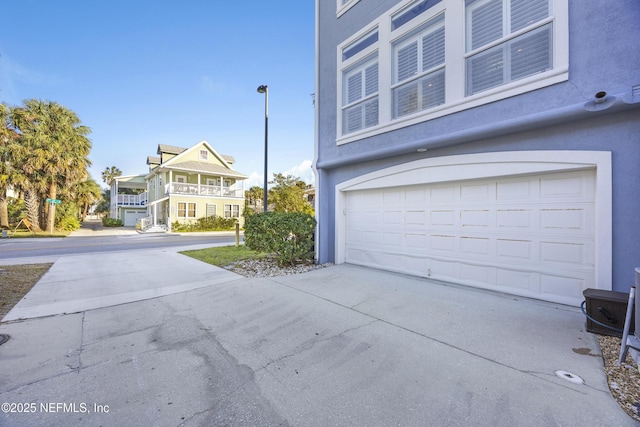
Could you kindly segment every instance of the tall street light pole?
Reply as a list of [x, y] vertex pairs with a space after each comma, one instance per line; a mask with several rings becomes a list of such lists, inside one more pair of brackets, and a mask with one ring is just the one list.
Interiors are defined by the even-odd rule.
[[268, 154], [268, 85], [262, 85], [258, 87], [257, 92], [265, 94], [265, 144], [264, 167], [264, 186], [263, 211], [267, 213], [268, 206], [267, 195], [268, 191], [267, 190], [268, 176], [267, 172], [268, 160], [267, 156]]

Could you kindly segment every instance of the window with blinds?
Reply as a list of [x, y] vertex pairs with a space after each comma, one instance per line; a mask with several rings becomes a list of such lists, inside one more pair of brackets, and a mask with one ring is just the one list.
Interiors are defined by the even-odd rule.
[[394, 43], [393, 48], [394, 85], [392, 89], [393, 97], [393, 118], [399, 117], [443, 104], [445, 100], [445, 47], [444, 14], [440, 14]]
[[525, 93], [567, 80], [569, 67], [568, 40], [568, 0], [398, 0], [395, 5], [366, 24], [337, 46], [336, 141], [338, 145], [408, 126]]
[[226, 204], [224, 206], [224, 214], [225, 218], [238, 218], [239, 216], [240, 210], [240, 206], [238, 205]]
[[467, 0], [465, 4], [466, 24], [466, 50], [469, 55], [466, 59], [466, 70], [467, 74], [466, 91], [468, 96], [506, 83], [549, 70], [553, 67], [552, 60], [552, 24], [546, 21], [550, 15], [549, 0]]
[[344, 72], [343, 83], [343, 115], [342, 119], [343, 127], [343, 134], [351, 133], [366, 128], [378, 125], [378, 60], [377, 55], [364, 60], [356, 64]]
[[187, 202], [178, 202], [177, 205], [178, 217], [185, 218], [195, 218], [196, 216], [196, 205], [195, 203]]

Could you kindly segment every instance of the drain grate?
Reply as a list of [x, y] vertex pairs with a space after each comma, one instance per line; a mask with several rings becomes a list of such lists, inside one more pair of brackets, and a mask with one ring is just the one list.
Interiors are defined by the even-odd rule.
[[0, 334], [0, 345], [4, 344], [6, 342], [10, 339], [10, 335], [4, 334]]

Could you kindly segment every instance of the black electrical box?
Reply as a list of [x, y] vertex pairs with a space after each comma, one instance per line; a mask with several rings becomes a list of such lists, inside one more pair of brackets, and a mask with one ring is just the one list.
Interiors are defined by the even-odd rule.
[[[587, 315], [586, 326], [587, 331], [592, 333], [622, 337], [626, 314], [629, 298], [629, 294], [619, 292], [594, 289], [587, 289], [583, 291], [586, 304], [585, 310]], [[634, 313], [631, 318], [629, 333], [633, 333], [635, 324]]]

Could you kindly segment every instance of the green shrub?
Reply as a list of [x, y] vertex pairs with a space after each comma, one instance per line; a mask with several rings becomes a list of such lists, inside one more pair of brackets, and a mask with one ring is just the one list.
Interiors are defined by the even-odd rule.
[[102, 217], [102, 222], [105, 227], [117, 227], [122, 226], [124, 225], [122, 220], [116, 218], [112, 218], [104, 217], [103, 219]]
[[10, 196], [7, 200], [7, 208], [8, 212], [9, 224], [15, 225], [25, 216], [24, 212], [25, 208], [25, 204], [23, 199], [11, 198]]
[[266, 212], [253, 215], [246, 219], [245, 228], [245, 245], [250, 249], [262, 252], [275, 253], [281, 265], [288, 264], [292, 265], [298, 262], [307, 262], [313, 259], [313, 240], [316, 223], [315, 218], [308, 214], [296, 212]]
[[78, 218], [71, 216], [64, 216], [56, 225], [56, 230], [72, 231], [76, 230], [80, 228], [81, 224]]
[[79, 229], [81, 225], [80, 219], [78, 214], [79, 210], [77, 204], [71, 201], [65, 201], [62, 203], [55, 206], [55, 228], [59, 230], [72, 231]]
[[197, 219], [193, 222], [174, 222], [171, 226], [171, 230], [177, 232], [193, 232], [216, 231], [234, 230], [237, 219], [235, 218], [225, 218], [217, 216], [210, 216]]

